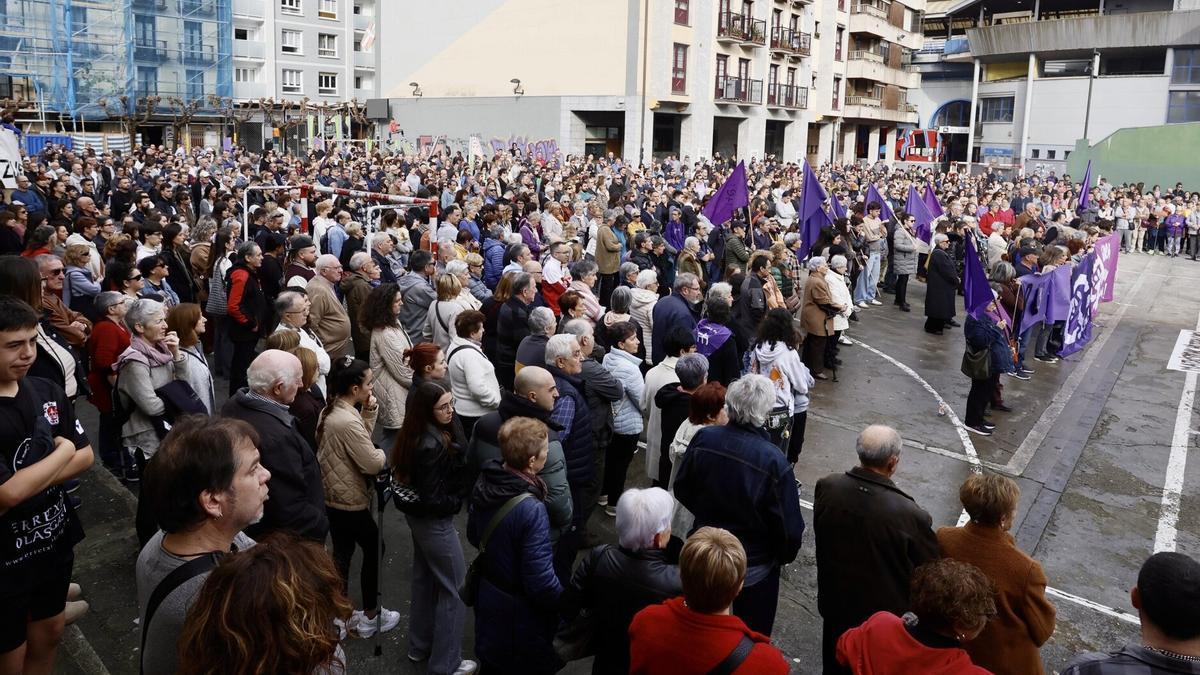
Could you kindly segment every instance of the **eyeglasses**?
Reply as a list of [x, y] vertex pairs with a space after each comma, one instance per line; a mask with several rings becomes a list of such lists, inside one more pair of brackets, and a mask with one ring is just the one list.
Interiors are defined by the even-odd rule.
[[136, 275], [138, 276], [129, 277], [127, 281], [133, 281], [142, 280], [143, 276], [140, 274]]
[[448, 403], [436, 405], [434, 409], [438, 411], [453, 411], [455, 400], [453, 396]]
[[64, 268], [58, 268], [48, 271], [49, 276], [60, 276], [64, 274]]

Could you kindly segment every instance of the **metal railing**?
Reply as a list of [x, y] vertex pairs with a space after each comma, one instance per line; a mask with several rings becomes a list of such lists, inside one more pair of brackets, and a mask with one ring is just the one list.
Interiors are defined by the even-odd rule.
[[776, 83], [767, 85], [767, 105], [788, 108], [807, 109], [808, 89], [794, 85]]
[[180, 13], [186, 16], [191, 15], [213, 15], [216, 11], [216, 4], [215, 0], [180, 0], [179, 7]]
[[770, 48], [774, 51], [804, 56], [810, 55], [811, 49], [811, 34], [780, 26], [773, 26], [771, 32]]
[[167, 0], [132, 0], [132, 6], [136, 9], [142, 9], [167, 10]]
[[214, 63], [216, 59], [215, 48], [211, 45], [185, 45], [181, 51], [181, 59], [183, 63], [190, 65], [208, 65]]
[[716, 77], [714, 97], [718, 101], [728, 101], [746, 104], [762, 104], [763, 81], [732, 76]]
[[134, 60], [153, 61], [163, 61], [167, 59], [167, 44], [166, 40], [151, 40], [139, 39], [135, 41], [134, 50]]
[[882, 64], [886, 64], [886, 59], [883, 54], [872, 50], [851, 50], [848, 55], [849, 60], [863, 60]]
[[730, 11], [720, 13], [718, 17], [717, 35], [718, 39], [730, 39], [749, 44], [766, 45], [766, 22]]

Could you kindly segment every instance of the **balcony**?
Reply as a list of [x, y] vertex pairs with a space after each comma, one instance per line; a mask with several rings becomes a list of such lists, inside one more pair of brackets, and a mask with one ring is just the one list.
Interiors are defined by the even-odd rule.
[[273, 93], [266, 83], [258, 82], [235, 82], [233, 88], [233, 95], [235, 99], [243, 100], [252, 99], [257, 99], [270, 97]]
[[168, 0], [133, 0], [132, 5], [135, 10], [150, 10], [163, 11], [167, 10]]
[[167, 60], [167, 44], [166, 40], [139, 39], [135, 42], [134, 49], [134, 59], [140, 61], [148, 61], [161, 62]]
[[770, 47], [773, 54], [796, 57], [809, 56], [811, 52], [811, 35], [780, 26], [772, 27]]
[[847, 28], [850, 33], [866, 33], [898, 44], [911, 51], [919, 50], [922, 45], [922, 34], [909, 32], [903, 28], [903, 13], [892, 13], [892, 3], [885, 0], [870, 0], [862, 2], [853, 2]]
[[915, 69], [910, 70], [906, 67], [893, 67], [886, 56], [873, 50], [853, 50], [849, 52], [846, 68], [846, 77], [852, 79], [865, 79], [880, 83], [894, 85], [907, 89], [919, 87], [920, 83], [920, 76]]
[[241, 40], [233, 40], [233, 58], [241, 60], [248, 60], [261, 61], [266, 59], [266, 47], [265, 43], [259, 41]]
[[[1082, 16], [1073, 18], [1048, 19], [1043, 15], [1038, 21], [987, 26], [967, 29], [970, 55], [981, 57], [1019, 55], [1023, 58], [1029, 52], [1043, 49], [1050, 44], [1055, 52], [1079, 51], [1089, 53], [1094, 49], [1102, 51], [1141, 48], [1147, 45], [1172, 46], [1192, 45], [1196, 43], [1195, 36], [1200, 29], [1200, 11], [1175, 11], [1146, 12]], [[950, 54], [949, 44], [945, 53]]]
[[717, 76], [715, 85], [714, 99], [718, 102], [729, 102], [746, 105], [757, 105], [762, 103], [763, 80], [741, 78], [730, 76]]
[[376, 54], [373, 52], [367, 52], [357, 51], [353, 53], [354, 65], [355, 69], [365, 69], [374, 70], [376, 67]]
[[186, 17], [197, 16], [213, 16], [216, 12], [216, 0], [180, 0], [179, 7], [180, 14]]
[[353, 16], [354, 30], [367, 30], [371, 24], [375, 22], [375, 17], [372, 15], [357, 14]]
[[915, 124], [918, 120], [915, 106], [901, 101], [896, 109], [882, 107], [882, 98], [868, 95], [850, 95], [846, 97], [844, 117], [848, 119], [861, 119]]
[[216, 60], [215, 48], [211, 45], [185, 45], [181, 51], [181, 61], [185, 64], [189, 65], [204, 66], [213, 64]]
[[232, 12], [235, 19], [247, 19], [260, 24], [264, 19], [266, 14], [265, 0], [233, 0], [233, 5]]
[[776, 83], [767, 85], [767, 106], [795, 109], [807, 109], [808, 89], [794, 85]]
[[718, 15], [717, 40], [723, 42], [740, 43], [746, 46], [764, 46], [766, 42], [766, 22], [736, 13], [727, 11]]

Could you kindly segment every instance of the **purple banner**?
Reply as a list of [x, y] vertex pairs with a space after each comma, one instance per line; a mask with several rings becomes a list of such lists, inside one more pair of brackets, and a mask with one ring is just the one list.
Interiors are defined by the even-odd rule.
[[[965, 240], [963, 286], [965, 311], [970, 315], [977, 317], [986, 310], [987, 306], [995, 300], [995, 295], [990, 286], [974, 244], [974, 236], [967, 236]], [[910, 188], [914, 193], [916, 189]]]
[[1117, 269], [1118, 258], [1120, 249], [1120, 233], [1116, 232], [1112, 234], [1097, 240], [1093, 249], [1097, 257], [1097, 263], [1104, 268], [1100, 279], [1102, 291], [1101, 302], [1112, 302]]
[[1030, 327], [1039, 322], [1045, 322], [1048, 308], [1049, 286], [1053, 277], [1050, 275], [1032, 274], [1019, 277], [1022, 295], [1025, 299], [1018, 332], [1022, 334]]
[[1105, 266], [1096, 264], [1096, 256], [1094, 252], [1085, 256], [1075, 269], [1071, 281], [1070, 307], [1063, 338], [1063, 346], [1059, 353], [1060, 356], [1067, 356], [1081, 350], [1090, 339], [1095, 312], [1102, 294], [1102, 286], [1093, 283], [1096, 270]]
[[1046, 321], [1049, 323], [1068, 319], [1070, 300], [1072, 272], [1072, 267], [1068, 264], [1059, 267], [1044, 275], [1051, 278], [1048, 288], [1048, 299], [1046, 313]]

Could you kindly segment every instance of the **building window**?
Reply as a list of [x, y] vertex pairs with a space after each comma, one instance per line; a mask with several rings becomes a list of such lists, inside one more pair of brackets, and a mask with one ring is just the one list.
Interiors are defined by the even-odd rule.
[[1047, 159], [1052, 160], [1056, 159], [1057, 150], [1047, 150]]
[[1174, 49], [1174, 63], [1171, 82], [1175, 84], [1200, 84], [1200, 49], [1178, 49]]
[[840, 106], [840, 97], [841, 83], [842, 81], [840, 77], [833, 77], [832, 98], [832, 109], [837, 110]]
[[1035, 148], [1031, 150], [1031, 158], [1034, 159], [1039, 159], [1040, 157], [1040, 149]]
[[326, 72], [320, 72], [318, 75], [318, 94], [328, 96], [334, 96], [338, 95], [338, 77], [336, 73]]
[[186, 99], [190, 101], [195, 101], [204, 97], [204, 71], [200, 70], [186, 70]]
[[1200, 121], [1200, 91], [1171, 91], [1169, 96], [1167, 123], [1193, 122]]
[[318, 56], [337, 58], [337, 36], [332, 34], [318, 34]]
[[846, 11], [846, 7], [845, 0], [838, 0], [838, 11]]
[[302, 0], [280, 0], [280, 12], [283, 14], [302, 16]]
[[359, 75], [354, 75], [354, 89], [363, 89], [363, 77]]
[[354, 39], [353, 48], [354, 52], [364, 52], [362, 44], [364, 37], [364, 32], [360, 31], [354, 33]]
[[843, 61], [843, 45], [845, 34], [845, 28], [841, 26], [838, 26], [835, 36], [835, 61]]
[[249, 29], [245, 28], [234, 28], [234, 40], [250, 40]]
[[137, 77], [137, 94], [139, 98], [154, 96], [158, 94], [157, 67], [138, 66], [136, 75]]
[[319, 0], [318, 14], [319, 18], [336, 19], [338, 15], [338, 4], [339, 0]]
[[1014, 112], [1014, 97], [1008, 96], [1006, 97], [997, 97], [981, 98], [979, 102], [979, 114], [981, 122], [1000, 123], [1009, 123], [1013, 122]]
[[690, 0], [675, 0], [674, 23], [680, 25], [689, 25]]
[[675, 43], [673, 47], [673, 55], [672, 78], [671, 84], [673, 93], [686, 93], [687, 66], [688, 46], [684, 44]]
[[284, 29], [281, 32], [281, 52], [287, 54], [302, 54], [302, 35], [301, 31]]
[[933, 126], [938, 127], [942, 126], [965, 127], [969, 125], [969, 118], [970, 102], [963, 100], [956, 100], [948, 103], [942, 106], [935, 115], [934, 119]]
[[247, 83], [256, 82], [258, 69], [242, 67], [234, 68], [234, 82]]
[[303, 88], [302, 79], [303, 75], [302, 71], [293, 69], [283, 69], [281, 75], [281, 92], [288, 94], [298, 94], [303, 93]]
[[820, 39], [821, 35], [820, 26], [820, 21], [816, 21], [814, 24], [813, 39]]

